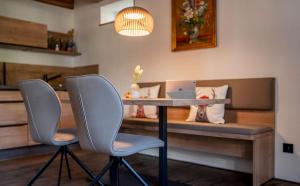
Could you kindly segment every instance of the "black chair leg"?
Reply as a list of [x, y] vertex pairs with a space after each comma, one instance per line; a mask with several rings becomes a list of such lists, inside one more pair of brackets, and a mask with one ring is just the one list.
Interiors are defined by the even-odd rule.
[[61, 153], [62, 149], [61, 148], [63, 147], [60, 147], [50, 159], [44, 166], [45, 167], [42, 167], [39, 171], [31, 180], [27, 185], [27, 186], [31, 186], [36, 180], [37, 178], [38, 180], [39, 176], [41, 176], [41, 175], [49, 166], [60, 153]]
[[[91, 171], [75, 156], [73, 152], [68, 149], [68, 147], [66, 147], [66, 151], [75, 162], [89, 175], [92, 180], [96, 179], [95, 178], [95, 177]], [[102, 186], [104, 186], [104, 184], [100, 181], [96, 182]]]
[[89, 186], [94, 186], [104, 175], [111, 167], [113, 163], [112, 159], [111, 161], [108, 162], [100, 172]]
[[68, 173], [68, 177], [70, 181], [72, 179], [71, 174], [71, 172], [68, 159], [66, 147], [65, 148], [64, 152], [66, 164]]
[[136, 172], [124, 158], [121, 158], [121, 163], [128, 169], [129, 173], [130, 173], [144, 186], [148, 186], [148, 185], [142, 177]]
[[58, 180], [57, 185], [60, 186], [61, 177], [62, 171], [63, 162], [64, 156], [65, 150], [64, 152], [64, 148], [63, 146], [61, 150], [60, 165], [59, 169]]
[[149, 186], [146, 182], [130, 165], [123, 157], [114, 157], [110, 156], [110, 160], [100, 172], [93, 180], [91, 184], [88, 186], [94, 186], [104, 175], [109, 169], [110, 171], [109, 170], [110, 177], [110, 181], [112, 186], [119, 186], [120, 184], [119, 173], [119, 169], [120, 165], [124, 165], [127, 169], [131, 175], [132, 175], [144, 186]]

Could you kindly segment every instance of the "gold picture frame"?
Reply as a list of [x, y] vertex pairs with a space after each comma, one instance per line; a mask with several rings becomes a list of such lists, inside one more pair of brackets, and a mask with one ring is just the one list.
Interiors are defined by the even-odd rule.
[[178, 51], [195, 49], [212, 48], [217, 47], [217, 40], [216, 31], [217, 27], [216, 22], [216, 0], [172, 0], [172, 51]]

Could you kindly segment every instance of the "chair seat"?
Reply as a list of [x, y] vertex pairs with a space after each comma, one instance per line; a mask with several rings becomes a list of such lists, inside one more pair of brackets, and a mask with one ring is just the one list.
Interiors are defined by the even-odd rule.
[[54, 136], [54, 141], [55, 145], [60, 145], [58, 146], [67, 145], [78, 142], [78, 138], [76, 133], [76, 129], [58, 129], [56, 134]]
[[231, 134], [250, 135], [255, 135], [274, 130], [271, 127], [258, 125], [252, 124], [246, 124], [232, 123], [220, 124], [216, 124], [201, 122], [193, 122], [177, 121], [172, 123], [172, 128], [180, 129], [193, 130], [205, 131], [212, 132], [227, 133]]
[[119, 133], [113, 145], [114, 151], [115, 151], [113, 155], [113, 156], [122, 157], [131, 155], [142, 151], [148, 149], [162, 147], [164, 144], [164, 142], [157, 138], [147, 136], [135, 135], [131, 134]]

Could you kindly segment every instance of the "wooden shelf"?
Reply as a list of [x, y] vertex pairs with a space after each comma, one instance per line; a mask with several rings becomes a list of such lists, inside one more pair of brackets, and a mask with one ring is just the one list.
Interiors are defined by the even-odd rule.
[[36, 1], [44, 3], [53, 5], [61, 7], [70, 9], [74, 9], [74, 0], [34, 0]]
[[73, 56], [80, 56], [81, 54], [82, 53], [75, 52], [59, 51], [57, 51], [45, 48], [40, 48], [24, 46], [17, 45], [7, 44], [0, 43], [0, 48], [10, 49], [26, 51], [32, 52], [36, 52], [52, 54], [60, 55]]

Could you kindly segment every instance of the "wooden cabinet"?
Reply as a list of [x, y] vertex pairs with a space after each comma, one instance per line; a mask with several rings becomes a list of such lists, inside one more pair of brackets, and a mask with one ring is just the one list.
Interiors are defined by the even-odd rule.
[[0, 149], [4, 149], [11, 148], [26, 146], [28, 145], [28, 138], [27, 117], [26, 110], [19, 91], [1, 91], [0, 94], [0, 145]]
[[75, 122], [71, 106], [69, 100], [68, 92], [64, 91], [57, 91], [58, 96], [61, 102], [62, 113], [61, 118], [60, 128], [76, 128]]
[[48, 44], [47, 40], [48, 34], [47, 29], [47, 25], [25, 21], [17, 19], [0, 16], [0, 43], [11, 44], [15, 45], [28, 46], [42, 48], [47, 48]]
[[0, 102], [21, 102], [23, 100], [20, 92], [18, 91], [1, 91], [0, 96]]
[[32, 138], [30, 133], [30, 129], [28, 126], [28, 142], [27, 140], [28, 144], [26, 145], [30, 146], [37, 145], [40, 143], [35, 142]]
[[0, 129], [0, 149], [14, 148], [18, 147], [27, 146], [28, 144], [28, 134], [27, 125], [20, 125], [20, 126], [2, 127]]
[[20, 102], [21, 103], [17, 103], [11, 102], [13, 103], [0, 103], [0, 127], [4, 127], [14, 125], [19, 125], [26, 124], [27, 122], [27, 115], [24, 103]]
[[[17, 83], [18, 81], [26, 79], [36, 79], [41, 78], [43, 74], [61, 73], [62, 77], [50, 82], [55, 87], [59, 84], [63, 84], [64, 77], [69, 76], [89, 74], [98, 74], [99, 69], [98, 65], [93, 65], [73, 68], [59, 67], [51, 67], [49, 66], [45, 67], [38, 65], [12, 64], [6, 64], [7, 72], [6, 82], [12, 87], [0, 87], [0, 149], [12, 148], [24, 146], [28, 146], [38, 144], [33, 141], [30, 134], [30, 130], [27, 123], [27, 114], [23, 99], [19, 90], [13, 88]], [[61, 102], [61, 107], [62, 111], [60, 124], [60, 128], [76, 128], [73, 114], [72, 109], [70, 103], [69, 96], [67, 91], [56, 91], [57, 94]], [[0, 76], [1, 74], [1, 64], [0, 66]]]
[[20, 92], [18, 91], [1, 91], [0, 94], [0, 127], [6, 127], [19, 125], [23, 125], [27, 123], [27, 116], [25, 106], [23, 102], [22, 103], [22, 98]]
[[[26, 109], [24, 104], [20, 93], [18, 90], [12, 91], [5, 91], [1, 90], [0, 93], [0, 150], [3, 149], [13, 148], [25, 146], [29, 146], [39, 144], [32, 140], [27, 122], [27, 116]], [[60, 128], [76, 128], [72, 110], [69, 101], [69, 97], [67, 91], [57, 91], [58, 96], [61, 101], [62, 105], [62, 113], [61, 117]]]
[[72, 110], [70, 103], [62, 103], [62, 112], [60, 128], [76, 128], [75, 122]]
[[72, 9], [74, 9], [74, 0], [34, 0], [36, 1], [49, 4], [62, 7]]

